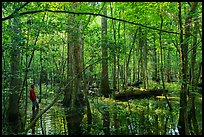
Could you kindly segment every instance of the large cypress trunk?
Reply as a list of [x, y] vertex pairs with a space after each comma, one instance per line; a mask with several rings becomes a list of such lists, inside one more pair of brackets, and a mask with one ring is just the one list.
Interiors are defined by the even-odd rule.
[[[79, 135], [83, 134], [81, 124], [83, 118], [84, 112], [84, 107], [85, 103], [83, 93], [81, 90], [82, 88], [82, 82], [81, 84], [82, 78], [82, 38], [81, 34], [82, 28], [80, 25], [76, 25], [75, 18], [76, 17], [72, 16], [70, 18], [71, 23], [73, 23], [69, 25], [76, 27], [71, 28], [68, 37], [68, 45], [69, 43], [68, 50], [69, 48], [68, 55], [68, 65], [69, 63], [68, 70], [68, 77], [69, 83], [71, 80], [71, 84], [68, 89], [65, 93], [66, 98], [67, 104], [66, 116], [68, 122], [67, 124], [69, 132], [69, 135]], [[73, 9], [77, 7], [76, 3], [74, 3], [72, 9], [73, 7]]]
[[16, 134], [19, 132], [20, 128], [19, 122], [20, 120], [19, 110], [18, 101], [20, 89], [20, 79], [18, 78], [19, 74], [18, 65], [19, 67], [20, 59], [20, 52], [19, 48], [20, 44], [20, 29], [19, 25], [20, 20], [16, 18], [14, 18], [13, 21], [13, 46], [11, 50], [11, 72], [10, 89], [9, 103], [8, 114], [8, 120], [10, 127], [10, 131], [8, 131], [12, 134]]

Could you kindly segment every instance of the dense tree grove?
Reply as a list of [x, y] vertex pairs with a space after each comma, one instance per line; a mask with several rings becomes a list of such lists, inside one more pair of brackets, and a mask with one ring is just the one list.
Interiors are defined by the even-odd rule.
[[[65, 119], [63, 119], [65, 134], [74, 135], [92, 135], [96, 134], [109, 135], [116, 135], [120, 134], [127, 135], [153, 134], [158, 135], [174, 134], [185, 135], [202, 135], [202, 111], [198, 109], [202, 108], [202, 2], [197, 2], [2, 2], [2, 134], [27, 134], [31, 128], [33, 134], [48, 134], [43, 125], [49, 122], [43, 119], [57, 104], [63, 107]], [[30, 84], [34, 84], [38, 102], [41, 109], [35, 113], [30, 113], [32, 103], [29, 99]], [[39, 121], [43, 132], [36, 131], [35, 127]], [[61, 134], [57, 129], [50, 134]], [[172, 123], [168, 127], [168, 119], [172, 119]], [[162, 102], [168, 107], [161, 107]]]

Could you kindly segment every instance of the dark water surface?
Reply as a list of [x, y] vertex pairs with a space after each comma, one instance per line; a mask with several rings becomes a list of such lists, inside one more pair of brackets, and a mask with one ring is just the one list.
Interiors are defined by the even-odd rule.
[[[178, 131], [177, 126], [179, 114], [179, 100], [170, 101], [174, 110], [171, 113], [165, 100], [146, 99], [140, 100], [131, 100], [122, 102], [111, 99], [103, 99], [99, 97], [95, 98], [88, 98], [91, 106], [92, 116], [92, 122], [90, 134], [93, 135], [104, 135], [103, 129], [103, 125], [102, 112], [105, 109], [109, 111], [110, 131], [111, 135], [151, 135], [179, 135]], [[27, 132], [27, 135], [35, 134], [38, 135], [68, 135], [67, 120], [66, 121], [65, 108], [58, 103], [57, 103], [49, 109], [36, 123], [34, 127]], [[202, 99], [197, 97], [196, 106], [197, 118], [200, 130], [202, 132]], [[40, 105], [41, 110], [51, 103], [52, 99], [44, 99]], [[82, 127], [85, 133], [87, 126], [87, 116], [85, 113], [83, 120]], [[32, 117], [31, 107], [29, 107], [28, 112], [27, 125], [29, 124]], [[118, 123], [118, 127], [114, 127], [116, 122]]]

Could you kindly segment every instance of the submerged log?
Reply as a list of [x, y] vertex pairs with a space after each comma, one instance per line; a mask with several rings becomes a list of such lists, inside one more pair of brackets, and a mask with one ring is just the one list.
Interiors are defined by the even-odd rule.
[[151, 89], [135, 88], [131, 87], [129, 88], [125, 91], [121, 92], [116, 92], [114, 95], [114, 99], [121, 100], [135, 99], [139, 99], [148, 98], [154, 96], [154, 97], [156, 96], [160, 96], [165, 94], [169, 91], [168, 90], [160, 89]]

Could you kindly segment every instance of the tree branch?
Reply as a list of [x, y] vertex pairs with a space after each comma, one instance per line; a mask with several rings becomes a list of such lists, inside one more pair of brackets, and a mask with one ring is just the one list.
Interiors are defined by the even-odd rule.
[[13, 18], [15, 14], [27, 5], [30, 3], [28, 2], [25, 3], [20, 7], [16, 9], [15, 10], [13, 13], [6, 17], [4, 18], [11, 18], [9, 17]]
[[[46, 9], [44, 10], [30, 11], [24, 12], [19, 14], [19, 16], [21, 16], [29, 14], [33, 14], [41, 12], [45, 12], [45, 11], [49, 12], [58, 13], [66, 13], [70, 14], [83, 15], [88, 15], [99, 16], [107, 18], [114, 20], [120, 21], [135, 25], [147, 28], [154, 30], [163, 32], [167, 33], [176, 34], [181, 34], [178, 32], [176, 32], [165, 30], [160, 29], [153, 27], [142, 24], [129, 21], [121, 19], [119, 19], [103, 15], [104, 14], [98, 14], [86, 12], [73, 12], [69, 11], [57, 10], [52, 10]], [[2, 18], [2, 21], [4, 21], [15, 17], [14, 16], [13, 14], [10, 15], [4, 18]], [[184, 33], [183, 35], [185, 35]]]

